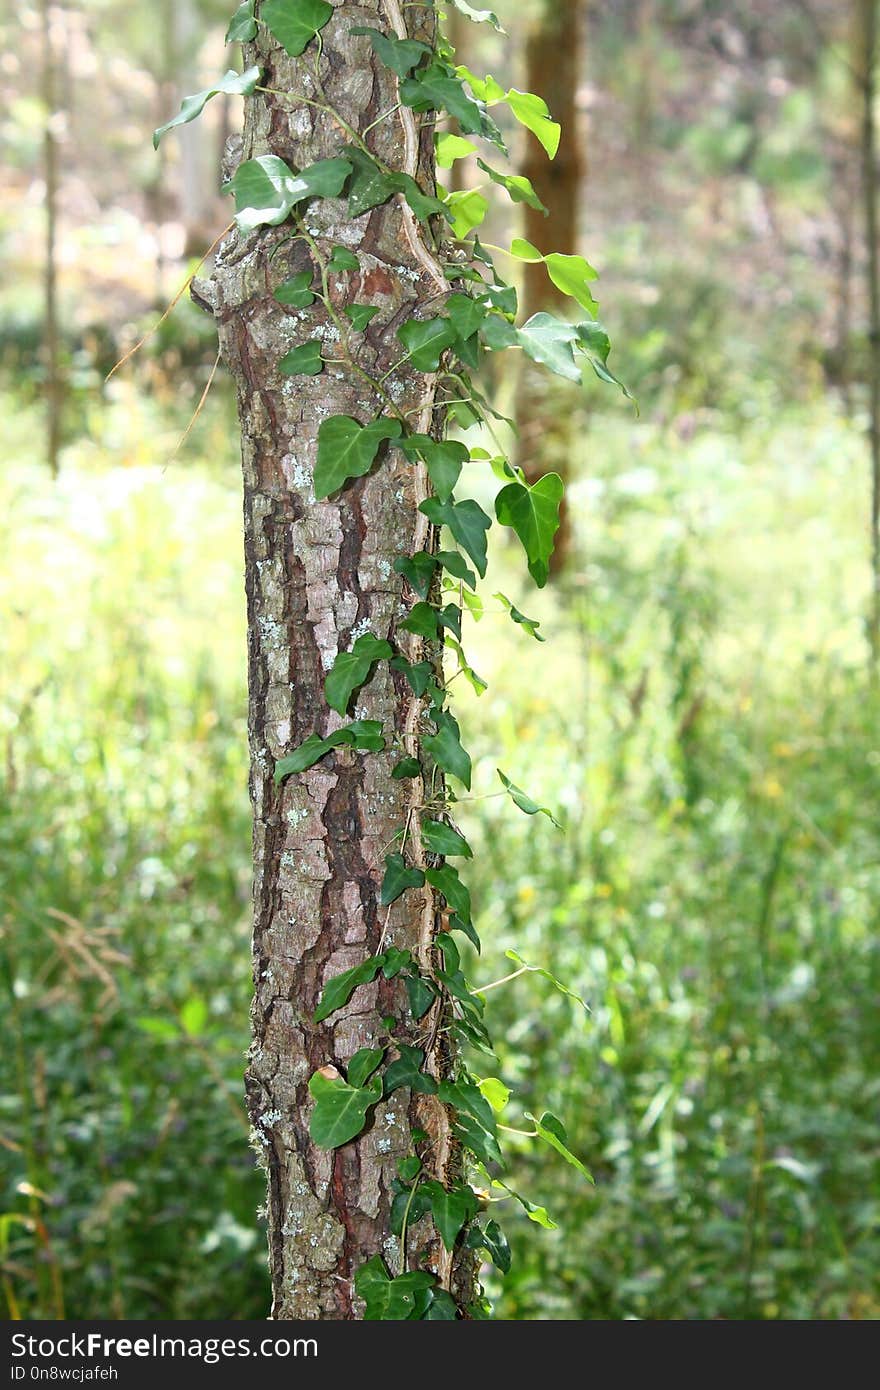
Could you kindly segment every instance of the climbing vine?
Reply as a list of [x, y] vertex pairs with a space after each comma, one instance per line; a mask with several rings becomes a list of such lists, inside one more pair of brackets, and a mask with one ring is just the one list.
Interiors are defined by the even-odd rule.
[[[493, 1211], [503, 1201], [518, 1201], [535, 1223], [552, 1228], [550, 1215], [506, 1184], [502, 1140], [507, 1131], [547, 1145], [589, 1181], [589, 1172], [570, 1149], [563, 1121], [550, 1112], [526, 1116], [527, 1132], [503, 1122], [510, 1095], [504, 1083], [464, 1057], [495, 1057], [485, 1012], [489, 990], [533, 968], [513, 951], [511, 975], [475, 989], [463, 972], [459, 938], [481, 951], [468, 888], [458, 866], [474, 856], [454, 819], [456, 788], [471, 789], [471, 761], [450, 703], [450, 683], [459, 674], [480, 694], [487, 685], [469, 664], [463, 642], [463, 617], [483, 612], [477, 583], [487, 575], [487, 535], [494, 523], [516, 534], [535, 585], [546, 585], [564, 485], [555, 473], [530, 484], [497, 442], [496, 412], [474, 378], [485, 357], [513, 348], [565, 379], [580, 382], [585, 360], [600, 379], [625, 389], [608, 367], [609, 346], [590, 288], [597, 274], [581, 255], [541, 250], [518, 237], [506, 249], [485, 244], [478, 234], [490, 204], [482, 188], [500, 186], [514, 202], [545, 210], [528, 178], [497, 169], [488, 159], [507, 158], [506, 144], [490, 110], [503, 105], [553, 159], [561, 134], [542, 98], [469, 71], [442, 37], [435, 46], [409, 37], [402, 19], [388, 29], [354, 27], [396, 79], [398, 101], [365, 130], [357, 132], [322, 96], [315, 66], [314, 96], [263, 87], [260, 66], [229, 72], [211, 88], [185, 99], [178, 114], [154, 133], [156, 146], [168, 131], [196, 118], [214, 96], [265, 93], [324, 111], [343, 133], [337, 153], [296, 171], [274, 153], [242, 161], [227, 183], [241, 237], [282, 227], [282, 241], [303, 243], [310, 266], [277, 283], [273, 298], [291, 311], [322, 303], [328, 327], [289, 349], [276, 364], [281, 375], [312, 377], [339, 365], [360, 377], [376, 407], [366, 419], [334, 414], [320, 422], [313, 481], [315, 501], [329, 498], [372, 470], [390, 445], [427, 472], [432, 492], [418, 507], [425, 519], [425, 548], [393, 560], [406, 585], [405, 650], [370, 632], [361, 632], [325, 674], [326, 704], [346, 722], [325, 737], [314, 732], [275, 764], [275, 783], [297, 776], [343, 745], [367, 756], [391, 748], [396, 756], [392, 776], [421, 788], [384, 856], [379, 904], [388, 910], [401, 896], [429, 885], [443, 900], [442, 927], [423, 957], [380, 940], [376, 953], [326, 982], [313, 1022], [320, 1023], [345, 1007], [357, 988], [380, 977], [403, 981], [410, 1017], [385, 1017], [373, 1045], [355, 1052], [343, 1076], [335, 1066], [322, 1066], [311, 1076], [310, 1136], [319, 1149], [335, 1150], [361, 1134], [378, 1104], [402, 1086], [447, 1106], [454, 1137], [468, 1156], [461, 1180], [445, 1185], [430, 1176], [418, 1149], [429, 1137], [416, 1128], [413, 1153], [398, 1160], [389, 1219], [401, 1253], [396, 1271], [378, 1254], [355, 1271], [354, 1283], [368, 1319], [451, 1319], [489, 1315], [483, 1297], [463, 1310], [433, 1271], [419, 1266], [432, 1241], [484, 1255], [504, 1274], [510, 1268], [510, 1249]], [[327, 244], [311, 227], [309, 208], [316, 200], [345, 198], [352, 219], [395, 198], [418, 227], [445, 286], [436, 315], [407, 320], [396, 332], [400, 355], [381, 375], [364, 368], [356, 347], [378, 309], [352, 301], [339, 310], [330, 278], [357, 274], [360, 260], [347, 246]], [[370, 148], [370, 130], [403, 110], [435, 128], [436, 163], [443, 170], [472, 155], [489, 184], [433, 196], [409, 174], [393, 170]], [[252, 43], [262, 25], [290, 57], [321, 53], [323, 31], [335, 8], [325, 0], [265, 0], [256, 15], [254, 0], [245, 0], [231, 18], [226, 41]], [[389, 732], [380, 721], [351, 716], [353, 703], [380, 663], [387, 663], [410, 686], [419, 713], [411, 730]], [[581, 312], [569, 319], [542, 312], [517, 325], [517, 291], [495, 266], [499, 253], [506, 261], [539, 264]], [[418, 429], [395, 400], [394, 377], [403, 367], [437, 378], [432, 419]], [[491, 471], [500, 483], [491, 517], [476, 501], [455, 495], [464, 468], [472, 463]], [[523, 814], [556, 818], [499, 770], [500, 787]], [[449, 1038], [450, 1075], [439, 1080], [425, 1064], [439, 1033]], [[495, 597], [524, 635], [542, 643], [539, 626], [500, 592]], [[470, 447], [449, 432], [482, 425], [493, 448]], [[501, 29], [496, 15], [450, 0], [469, 19]], [[413, 1250], [412, 1231], [428, 1218], [436, 1234]], [[455, 671], [445, 677], [443, 653]], [[571, 993], [544, 970], [552, 986]]]

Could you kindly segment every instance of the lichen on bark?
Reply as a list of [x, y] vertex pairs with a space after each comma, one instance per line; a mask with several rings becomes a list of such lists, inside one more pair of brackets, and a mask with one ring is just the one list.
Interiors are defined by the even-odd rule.
[[[455, 1181], [461, 1161], [440, 1101], [399, 1090], [378, 1105], [364, 1135], [334, 1152], [317, 1149], [309, 1137], [309, 1078], [322, 1065], [344, 1066], [359, 1048], [376, 1043], [383, 1015], [402, 1020], [395, 1037], [417, 1042], [434, 1035], [427, 1068], [441, 1077], [452, 1067], [443, 1030], [413, 1024], [399, 980], [360, 986], [346, 1008], [318, 1026], [312, 1018], [326, 980], [387, 944], [409, 948], [430, 969], [439, 908], [432, 888], [409, 892], [389, 909], [378, 906], [384, 858], [404, 825], [413, 862], [424, 860], [418, 826], [425, 781], [392, 779], [392, 735], [407, 753], [418, 753], [420, 710], [405, 679], [382, 662], [355, 700], [354, 715], [383, 722], [389, 747], [368, 757], [343, 747], [277, 789], [273, 765], [311, 733], [327, 734], [344, 722], [326, 703], [322, 683], [336, 656], [366, 630], [390, 640], [412, 660], [440, 655], [398, 628], [411, 598], [392, 561], [437, 544], [418, 504], [429, 494], [424, 470], [387, 448], [370, 474], [317, 503], [312, 485], [319, 425], [331, 415], [350, 415], [365, 423], [384, 403], [351, 365], [327, 365], [317, 377], [280, 375], [277, 363], [293, 346], [320, 336], [326, 358], [343, 358], [337, 329], [319, 298], [308, 309], [287, 309], [273, 298], [277, 285], [299, 271], [318, 268], [308, 244], [287, 224], [225, 239], [210, 284], [198, 292], [215, 314], [223, 356], [236, 384], [242, 440], [246, 590], [248, 606], [250, 783], [254, 817], [254, 973], [253, 1038], [246, 1081], [256, 1145], [267, 1172], [269, 1245], [274, 1318], [349, 1318], [361, 1315], [352, 1280], [356, 1267], [379, 1252], [393, 1274], [403, 1268], [399, 1242], [389, 1232], [390, 1190], [397, 1160], [413, 1151], [412, 1126], [424, 1127], [430, 1139], [419, 1148], [429, 1177]], [[348, 137], [329, 107], [360, 133], [397, 104], [396, 78], [375, 58], [369, 38], [351, 33], [358, 24], [434, 42], [433, 10], [385, 0], [339, 3], [316, 44], [294, 60], [261, 28], [244, 61], [261, 65], [263, 88], [247, 101], [240, 159], [271, 151], [297, 170], [338, 153]], [[359, 217], [350, 217], [345, 200], [317, 200], [305, 210], [306, 229], [325, 259], [337, 244], [355, 253], [360, 269], [329, 277], [334, 305], [370, 304], [379, 310], [364, 333], [349, 336], [356, 363], [374, 376], [386, 374], [402, 356], [396, 330], [410, 318], [436, 314], [447, 288], [436, 254], [401, 197]], [[389, 167], [412, 174], [426, 192], [433, 192], [433, 131], [403, 108], [378, 123], [368, 137], [374, 151]], [[385, 389], [414, 429], [432, 431], [437, 421], [434, 379], [405, 366], [388, 376]], [[445, 1285], [466, 1296], [468, 1276], [431, 1238], [426, 1259]]]

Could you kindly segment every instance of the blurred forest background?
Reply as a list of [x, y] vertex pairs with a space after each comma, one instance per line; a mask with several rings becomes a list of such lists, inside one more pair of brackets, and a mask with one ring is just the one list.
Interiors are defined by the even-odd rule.
[[[543, 625], [547, 646], [533, 644], [490, 602], [465, 645], [492, 693], [461, 698], [481, 796], [460, 813], [478, 853], [471, 881], [487, 951], [469, 970], [475, 985], [507, 973], [507, 948], [562, 977], [590, 1003], [588, 1015], [533, 973], [494, 993], [502, 1070], [526, 1110], [554, 1109], [597, 1181], [591, 1189], [547, 1151], [515, 1153], [515, 1176], [561, 1227], [545, 1231], [510, 1212], [513, 1271], [489, 1288], [503, 1319], [875, 1318], [879, 1315], [877, 921], [880, 892], [880, 725], [870, 657], [869, 247], [864, 218], [865, 0], [498, 0], [507, 38], [452, 17], [462, 62], [542, 93], [568, 128], [559, 173], [526, 167], [560, 215], [525, 232], [546, 250], [582, 250], [601, 272], [596, 294], [614, 345], [612, 364], [639, 400], [640, 415], [608, 385], [496, 381], [501, 403], [520, 406], [522, 463], [569, 477], [568, 537], [554, 581], [540, 596], [517, 588], [518, 562], [495, 537], [503, 588]], [[0, 1110], [0, 1277], [4, 1317], [263, 1318], [269, 1305], [259, 1175], [249, 1149], [241, 1080], [248, 1037], [250, 817], [246, 786], [245, 632], [236, 423], [223, 372], [180, 447], [215, 361], [213, 326], [185, 299], [109, 384], [104, 376], [156, 317], [231, 216], [218, 190], [221, 149], [241, 110], [221, 99], [154, 153], [150, 131], [238, 58], [222, 41], [233, 0], [6, 2], [0, 21], [3, 144], [0, 311], [0, 982], [3, 1004]], [[565, 835], [493, 798], [496, 765], [563, 814]], [[515, 213], [496, 207], [487, 239], [523, 233]]]

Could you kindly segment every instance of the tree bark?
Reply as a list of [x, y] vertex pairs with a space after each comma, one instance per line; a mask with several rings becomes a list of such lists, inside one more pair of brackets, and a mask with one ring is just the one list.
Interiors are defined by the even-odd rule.
[[[245, 556], [249, 641], [249, 727], [254, 828], [254, 1000], [247, 1088], [256, 1146], [267, 1171], [269, 1248], [274, 1318], [350, 1319], [362, 1314], [351, 1280], [359, 1264], [379, 1253], [395, 1275], [407, 1261], [389, 1227], [390, 1189], [397, 1159], [413, 1152], [415, 1125], [430, 1136], [417, 1146], [429, 1176], [454, 1182], [461, 1162], [447, 1110], [437, 1099], [395, 1090], [360, 1138], [331, 1153], [317, 1149], [309, 1137], [309, 1079], [319, 1067], [343, 1068], [358, 1048], [376, 1044], [386, 1014], [405, 1021], [394, 1037], [428, 1047], [428, 1068], [437, 1078], [450, 1074], [451, 1056], [431, 1013], [421, 1031], [412, 1023], [399, 980], [361, 986], [347, 1007], [317, 1027], [311, 1020], [326, 980], [390, 944], [410, 949], [430, 969], [440, 909], [432, 888], [408, 892], [389, 909], [378, 907], [383, 860], [404, 825], [412, 862], [423, 863], [418, 821], [425, 792], [422, 780], [394, 781], [390, 773], [402, 750], [417, 756], [421, 703], [384, 662], [356, 697], [355, 716], [384, 721], [388, 750], [364, 756], [342, 748], [276, 789], [273, 765], [311, 733], [327, 734], [344, 722], [326, 706], [323, 681], [337, 654], [365, 630], [390, 641], [411, 660], [440, 658], [418, 638], [397, 630], [411, 599], [392, 563], [437, 542], [417, 505], [429, 494], [425, 472], [390, 450], [367, 477], [351, 481], [328, 501], [315, 502], [312, 484], [318, 426], [330, 415], [349, 414], [364, 423], [384, 406], [374, 390], [352, 366], [328, 365], [318, 377], [282, 377], [276, 364], [291, 347], [321, 334], [326, 358], [338, 356], [338, 333], [320, 300], [304, 311], [284, 308], [272, 298], [278, 283], [315, 264], [310, 248], [290, 223], [242, 238], [233, 233], [221, 248], [211, 287], [200, 287], [216, 315], [222, 351], [236, 383], [242, 438]], [[348, 138], [335, 118], [301, 99], [331, 106], [359, 133], [397, 103], [396, 78], [375, 59], [369, 39], [351, 35], [351, 26], [368, 25], [433, 42], [433, 13], [392, 0], [344, 1], [302, 58], [290, 59], [263, 30], [245, 50], [245, 64], [259, 63], [266, 89], [247, 101], [241, 158], [272, 152], [297, 170], [338, 153]], [[398, 199], [352, 220], [342, 199], [314, 202], [304, 214], [308, 233], [326, 258], [337, 243], [357, 254], [360, 271], [329, 277], [337, 312], [349, 302], [376, 305], [380, 312], [355, 344], [356, 365], [381, 376], [402, 356], [395, 332], [408, 318], [437, 312], [448, 289], [441, 267], [407, 206]], [[432, 127], [420, 132], [406, 108], [378, 124], [367, 138], [378, 156], [434, 191]], [[384, 383], [396, 406], [418, 431], [433, 429], [435, 379], [404, 366]], [[469, 1299], [469, 1272], [433, 1242], [426, 1261], [461, 1300]], [[408, 1257], [420, 1247], [417, 1230]]]

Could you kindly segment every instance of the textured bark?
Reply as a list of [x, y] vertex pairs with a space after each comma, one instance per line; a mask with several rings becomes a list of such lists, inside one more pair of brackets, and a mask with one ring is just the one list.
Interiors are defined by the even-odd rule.
[[[324, 702], [323, 678], [337, 655], [365, 630], [393, 641], [412, 661], [425, 657], [421, 640], [397, 630], [410, 600], [392, 562], [436, 542], [417, 506], [427, 494], [426, 475], [396, 451], [386, 451], [368, 477], [352, 481], [328, 501], [315, 502], [312, 484], [318, 426], [330, 415], [349, 414], [365, 422], [383, 407], [370, 385], [349, 366], [327, 366], [319, 377], [281, 377], [276, 363], [292, 347], [321, 334], [325, 357], [340, 356], [337, 332], [320, 301], [304, 311], [283, 308], [272, 297], [277, 284], [312, 264], [308, 247], [288, 224], [224, 243], [211, 285], [196, 290], [215, 312], [223, 353], [237, 385], [242, 438], [246, 575], [249, 629], [251, 790], [254, 814], [255, 1000], [247, 1087], [256, 1143], [267, 1171], [269, 1244], [275, 1318], [346, 1319], [361, 1315], [351, 1278], [360, 1263], [380, 1252], [393, 1275], [403, 1268], [399, 1243], [389, 1232], [389, 1193], [397, 1159], [413, 1151], [413, 1125], [430, 1135], [418, 1148], [430, 1175], [449, 1181], [461, 1167], [447, 1111], [437, 1100], [395, 1091], [359, 1139], [334, 1152], [320, 1151], [309, 1141], [309, 1078], [322, 1065], [343, 1068], [358, 1048], [376, 1043], [385, 1014], [404, 1020], [395, 1036], [429, 1047], [429, 1070], [448, 1075], [450, 1060], [435, 1011], [414, 1026], [399, 981], [362, 986], [346, 1009], [316, 1027], [311, 1018], [326, 981], [387, 944], [411, 948], [429, 969], [440, 909], [431, 889], [409, 891], [389, 909], [377, 905], [384, 858], [404, 824], [412, 861], [423, 862], [418, 826], [424, 782], [391, 780], [400, 749], [417, 754], [422, 704], [384, 662], [354, 700], [353, 716], [382, 720], [399, 747], [375, 756], [341, 749], [276, 790], [273, 764], [313, 732], [326, 734], [344, 722]], [[349, 138], [334, 119], [296, 96], [331, 105], [360, 132], [397, 101], [396, 80], [374, 57], [369, 40], [349, 33], [358, 24], [432, 41], [431, 13], [390, 0], [339, 4], [316, 45], [292, 60], [264, 32], [245, 51], [245, 63], [260, 63], [265, 87], [295, 94], [290, 99], [258, 93], [247, 102], [241, 159], [271, 151], [297, 170], [334, 155]], [[337, 243], [359, 256], [360, 272], [330, 277], [334, 301], [374, 304], [381, 310], [363, 336], [351, 334], [359, 365], [381, 376], [402, 356], [395, 330], [410, 317], [435, 315], [448, 288], [440, 266], [408, 208], [398, 199], [352, 221], [343, 200], [320, 201], [307, 208], [305, 223], [326, 256]], [[427, 192], [434, 188], [431, 127], [419, 132], [411, 112], [401, 110], [367, 136], [372, 149], [392, 167], [414, 174]], [[404, 367], [390, 376], [385, 387], [416, 430], [433, 428], [435, 380]], [[468, 1276], [434, 1242], [427, 1258], [445, 1285], [466, 1298]]]

